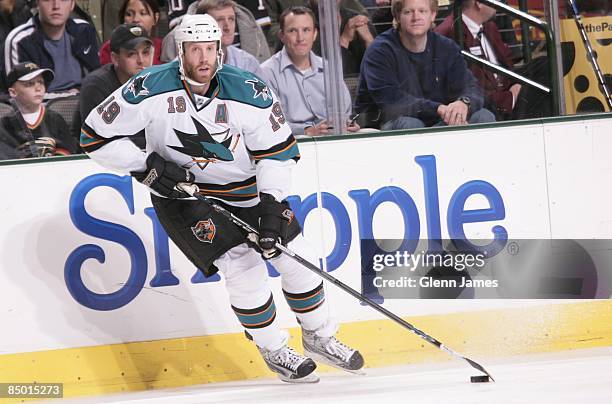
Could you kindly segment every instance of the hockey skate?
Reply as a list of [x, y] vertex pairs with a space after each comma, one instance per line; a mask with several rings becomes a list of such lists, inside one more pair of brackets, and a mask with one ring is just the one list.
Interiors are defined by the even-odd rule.
[[361, 374], [365, 374], [362, 369], [364, 364], [364, 360], [361, 354], [356, 350], [349, 347], [341, 342], [333, 336], [329, 337], [322, 337], [317, 335], [316, 331], [311, 331], [302, 329], [302, 340], [305, 356], [309, 357], [317, 361], [352, 373]]
[[291, 383], [317, 383], [319, 378], [314, 371], [317, 368], [315, 362], [311, 359], [301, 355], [285, 344], [284, 346], [279, 349], [272, 351], [258, 347], [259, 350], [267, 366], [274, 372], [278, 374], [279, 378], [283, 381]]

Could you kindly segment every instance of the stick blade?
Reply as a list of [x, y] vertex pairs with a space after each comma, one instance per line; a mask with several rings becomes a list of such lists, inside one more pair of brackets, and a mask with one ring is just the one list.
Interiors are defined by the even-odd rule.
[[495, 381], [495, 380], [491, 375], [483, 366], [476, 362], [466, 357], [463, 357], [464, 361], [465, 360], [474, 368], [487, 375], [482, 377], [489, 377], [491, 381]]

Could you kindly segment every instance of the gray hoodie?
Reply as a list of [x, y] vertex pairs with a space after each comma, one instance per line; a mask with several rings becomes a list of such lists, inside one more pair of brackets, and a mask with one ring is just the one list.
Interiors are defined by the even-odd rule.
[[[264, 34], [261, 28], [257, 23], [251, 12], [246, 8], [236, 3], [236, 22], [237, 30], [240, 34], [240, 49], [252, 54], [260, 63], [268, 59], [271, 54]], [[174, 37], [174, 29], [163, 38], [162, 47], [160, 58], [163, 62], [167, 62], [176, 58], [177, 54]], [[193, 2], [188, 9], [187, 14], [195, 14], [198, 2]]]

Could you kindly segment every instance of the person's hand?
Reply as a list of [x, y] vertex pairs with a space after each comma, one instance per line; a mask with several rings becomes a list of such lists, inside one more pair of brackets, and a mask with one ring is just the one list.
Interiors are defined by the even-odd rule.
[[391, 0], [376, 0], [376, 5], [379, 6], [386, 6], [391, 4]]
[[357, 132], [361, 129], [359, 124], [356, 123], [358, 122], [352, 121], [354, 122], [349, 121], [348, 123], [347, 121], [347, 130], [350, 132]]
[[184, 198], [190, 195], [177, 188], [179, 183], [192, 183], [196, 180], [194, 174], [182, 168], [172, 161], [167, 161], [156, 152], [152, 152], [148, 157], [146, 161], [147, 169], [143, 172], [131, 172], [131, 175], [137, 180], [156, 192], [165, 197], [173, 199], [176, 198]]
[[286, 202], [279, 202], [271, 195], [262, 192], [260, 195], [258, 228], [259, 232], [259, 237], [258, 244], [262, 251], [262, 258], [269, 259], [279, 256], [281, 252], [276, 247], [276, 243], [286, 245], [286, 237], [289, 225], [295, 218], [293, 213]]
[[442, 104], [438, 107], [437, 112], [440, 117], [446, 124], [450, 126], [463, 125], [467, 124], [468, 106], [464, 102], [460, 101], [455, 101], [447, 105]]
[[344, 48], [348, 48], [348, 46], [355, 37], [355, 29], [356, 29], [355, 25], [352, 21], [354, 17], [349, 20], [348, 21], [344, 27], [344, 28], [340, 34], [340, 45]]
[[518, 100], [518, 96], [522, 88], [520, 84], [516, 83], [510, 87], [508, 91], [510, 91], [511, 92], [513, 97], [512, 107], [513, 109], [515, 105], [517, 100]]
[[333, 127], [327, 123], [327, 120], [324, 120], [313, 126], [309, 127], [305, 129], [305, 134], [309, 136], [314, 136], [330, 134]]
[[373, 43], [374, 38], [369, 28], [369, 18], [362, 15], [360, 15], [352, 18], [362, 17], [356, 22], [356, 28], [355, 28], [357, 35], [365, 42], [366, 48], [372, 41]]
[[[351, 41], [355, 39], [356, 34], [359, 34], [365, 40], [364, 36], [371, 35], [368, 28], [369, 17], [362, 15], [356, 15], [348, 20], [345, 26], [343, 31], [340, 36], [340, 43], [342, 47], [347, 48]], [[366, 32], [368, 33], [364, 32], [364, 28]]]

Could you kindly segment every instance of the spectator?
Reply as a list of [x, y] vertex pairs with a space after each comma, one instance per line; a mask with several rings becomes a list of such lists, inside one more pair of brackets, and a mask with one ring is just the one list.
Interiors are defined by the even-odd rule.
[[1, 140], [2, 148], [7, 158], [18, 158], [41, 157], [70, 154], [76, 152], [76, 139], [70, 138], [68, 125], [58, 113], [46, 109], [42, 103], [47, 86], [54, 78], [53, 70], [47, 69], [42, 69], [33, 62], [24, 62], [15, 65], [8, 77], [7, 82], [15, 110], [14, 114], [3, 117], [0, 123], [6, 132]]
[[[236, 19], [236, 27], [233, 45], [253, 55], [260, 63], [266, 60], [270, 57], [270, 50], [266, 43], [266, 39], [261, 28], [257, 23], [254, 17], [249, 10], [239, 4], [234, 4]], [[176, 58], [177, 52], [174, 37], [174, 29], [163, 39], [161, 60], [167, 62]], [[198, 6], [198, 2], [190, 4], [187, 14], [195, 14]]]
[[[248, 10], [254, 17], [256, 22], [260, 27], [265, 36], [270, 26], [270, 19], [267, 10], [263, 4], [263, 0], [237, 0], [236, 3]], [[188, 7], [192, 4], [198, 1], [192, 0], [184, 0], [180, 2], [168, 2], [169, 12], [169, 25], [171, 29], [179, 22], [184, 14], [188, 13]]]
[[[110, 46], [112, 63], [106, 64], [86, 77], [81, 90], [79, 107], [81, 126], [90, 112], [100, 104], [114, 91], [143, 69], [152, 65], [153, 55], [153, 42], [146, 30], [135, 24], [122, 24], [113, 31], [110, 41]], [[141, 148], [145, 147], [144, 136], [129, 137]]]
[[30, 8], [27, 4], [26, 0], [0, 0], [0, 44], [3, 44], [10, 31], [16, 27], [26, 22], [32, 17], [32, 14]]
[[232, 45], [234, 38], [236, 27], [236, 3], [232, 0], [203, 0], [198, 3], [197, 14], [208, 14], [216, 20], [222, 32], [221, 44], [223, 52], [223, 64], [232, 65], [251, 72], [261, 77], [261, 71], [259, 62], [253, 55], [237, 47]]
[[[343, 66], [343, 72], [345, 76], [350, 75], [355, 76], [359, 74], [361, 62], [366, 49], [373, 41], [376, 34], [374, 27], [370, 23], [367, 13], [361, 14], [342, 5], [341, 0], [337, 0], [338, 6], [341, 54]], [[318, 20], [318, 0], [309, 0], [310, 6], [314, 13]], [[313, 46], [313, 50], [317, 55], [321, 56], [321, 47], [319, 37]]]
[[274, 47], [274, 42], [270, 42], [268, 34], [271, 24], [271, 20], [267, 10], [263, 3], [263, 0], [236, 0], [236, 3], [244, 7], [249, 10], [254, 17], [257, 23], [268, 40], [269, 47]]
[[[5, 39], [12, 29], [26, 22], [32, 15], [31, 11], [25, 0], [0, 0], [0, 47], [3, 49]], [[3, 52], [0, 52], [0, 98], [8, 98], [7, 87], [5, 82], [4, 65], [4, 59]]]
[[73, 17], [84, 19], [94, 26], [97, 34], [98, 42], [100, 43], [104, 41], [100, 41], [103, 37], [102, 14], [102, 9], [104, 0], [75, 0], [75, 8], [72, 14]]
[[357, 100], [358, 110], [367, 114], [377, 113], [384, 130], [412, 128], [439, 125], [459, 125], [469, 123], [491, 122], [495, 120], [492, 113], [482, 108], [483, 100], [474, 77], [468, 69], [457, 45], [449, 39], [429, 31], [437, 12], [437, 0], [393, 0], [392, 9], [395, 27], [380, 34], [366, 51], [362, 64]]
[[74, 8], [75, 4], [74, 0], [37, 0], [38, 14], [25, 23], [17, 27], [10, 32], [4, 45], [5, 63], [5, 71], [8, 75], [15, 65], [23, 61], [31, 61], [44, 68], [52, 69], [55, 73], [55, 77], [48, 87], [46, 91], [58, 93], [65, 92], [77, 93], [83, 77], [89, 72], [99, 67], [97, 38], [95, 28], [84, 20], [70, 18], [70, 14]]
[[[279, 24], [279, 17], [284, 10], [294, 6], [303, 6], [308, 5], [308, 0], [263, 0], [268, 12], [271, 22], [270, 28], [267, 33], [269, 42], [275, 44], [274, 49], [278, 51], [283, 46], [279, 41], [278, 34], [280, 25]], [[341, 0], [341, 6], [361, 14], [367, 15], [367, 11], [363, 5], [361, 4], [359, 0]], [[315, 16], [316, 25], [318, 25], [318, 21]]]
[[[509, 48], [502, 40], [500, 33], [493, 19], [496, 13], [494, 9], [474, 0], [465, 0], [462, 5], [463, 45], [465, 50], [480, 58], [484, 59], [525, 76], [548, 86], [550, 81], [547, 74], [546, 58], [536, 58], [521, 69], [514, 69]], [[472, 63], [470, 68], [480, 85], [484, 89], [485, 101], [485, 106], [496, 114], [497, 119], [502, 120], [511, 118], [520, 119], [545, 116], [551, 115], [549, 97], [539, 90], [527, 86], [523, 86], [514, 80]], [[435, 31], [451, 39], [455, 37], [453, 15], [449, 15]]]
[[[157, 0], [125, 0], [119, 11], [119, 15], [121, 24], [136, 24], [141, 26], [149, 34], [154, 46], [154, 54], [153, 65], [162, 64], [160, 59], [162, 44], [162, 39], [153, 36], [155, 27], [159, 20], [160, 14]], [[110, 39], [103, 44], [99, 54], [100, 58], [100, 64], [104, 65], [112, 62], [111, 57]]]
[[[263, 77], [281, 101], [285, 116], [295, 136], [304, 135], [312, 136], [329, 134], [332, 129], [326, 119], [326, 105], [322, 58], [312, 53], [312, 47], [318, 32], [315, 26], [315, 18], [313, 13], [309, 8], [297, 6], [284, 10], [279, 19], [280, 28], [279, 37], [284, 45], [282, 49], [262, 64]], [[348, 89], [344, 84], [344, 95], [345, 115], [347, 119], [351, 111], [351, 101]], [[349, 132], [357, 132], [361, 127], [352, 121], [348, 128]]]
[[182, 19], [183, 15], [187, 14], [189, 8], [193, 4], [199, 2], [196, 0], [184, 0], [180, 1], [168, 1], [168, 18], [169, 28], [172, 30], [175, 26], [179, 24]]

